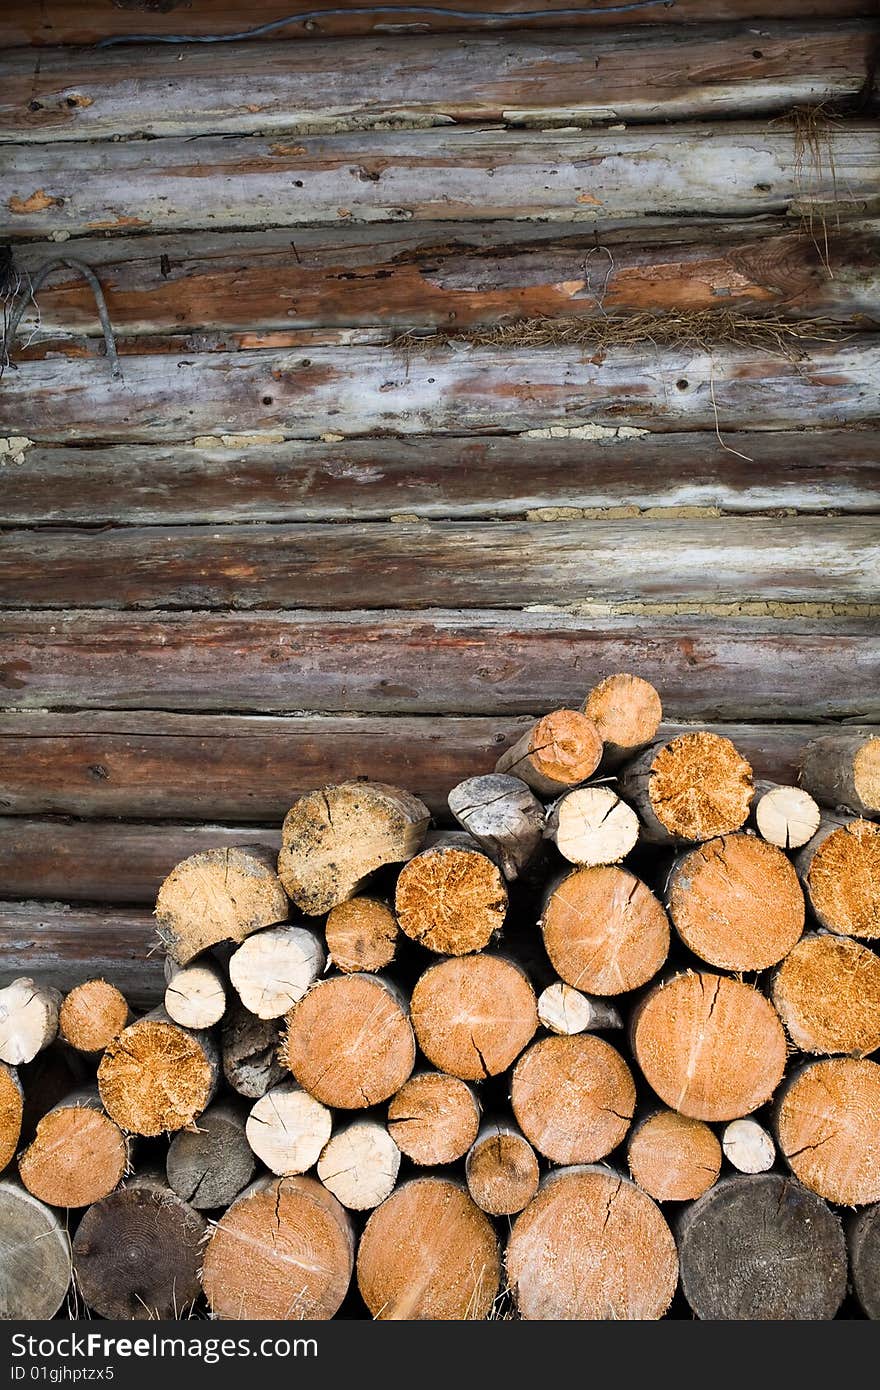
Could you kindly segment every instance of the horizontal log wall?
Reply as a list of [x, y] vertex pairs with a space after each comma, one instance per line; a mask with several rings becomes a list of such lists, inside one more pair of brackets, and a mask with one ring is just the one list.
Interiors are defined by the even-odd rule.
[[157, 884], [176, 860], [210, 844], [277, 844], [280, 820], [297, 793], [353, 774], [397, 781], [424, 796], [441, 823], [452, 784], [486, 770], [539, 711], [574, 704], [609, 671], [638, 670], [661, 688], [670, 730], [706, 725], [731, 735], [762, 776], [792, 781], [805, 743], [823, 728], [880, 724], [878, 232], [880, 133], [870, 105], [876, 29], [867, 4], [794, 0], [689, 0], [554, 19], [489, 27], [418, 14], [340, 14], [245, 42], [72, 49], [113, 35], [227, 35], [290, 15], [290, 3], [192, 0], [184, 9], [10, 0], [0, 29], [0, 231], [23, 278], [54, 257], [74, 256], [96, 270], [119, 343], [124, 379], [111, 379], [92, 294], [71, 266], [59, 266], [29, 305], [0, 387], [0, 905], [8, 973], [45, 968], [59, 986], [101, 972], [146, 1004], [162, 990], [150, 909]]

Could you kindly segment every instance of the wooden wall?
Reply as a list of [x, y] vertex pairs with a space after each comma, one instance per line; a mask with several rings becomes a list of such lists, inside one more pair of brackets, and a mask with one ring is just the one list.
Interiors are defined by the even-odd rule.
[[[228, 34], [290, 14], [291, 0], [118, 7], [107, 0], [8, 2], [0, 21], [0, 219], [18, 271], [33, 273], [51, 256], [80, 258], [99, 275], [119, 342], [123, 380], [110, 377], [92, 297], [73, 269], [61, 268], [38, 295], [0, 385], [0, 908], [7, 972], [44, 966], [60, 984], [96, 967], [143, 997], [154, 889], [175, 860], [210, 844], [277, 843], [279, 819], [299, 792], [357, 774], [408, 785], [444, 817], [446, 790], [461, 777], [487, 769], [533, 713], [581, 698], [602, 674], [636, 668], [660, 686], [671, 728], [698, 722], [729, 731], [763, 774], [791, 780], [803, 745], [820, 727], [880, 721], [878, 511], [880, 137], [872, 92], [877, 29], [865, 3], [693, 0], [554, 21], [488, 26], [415, 15], [342, 15], [287, 27], [257, 41], [90, 46], [107, 37]], [[609, 344], [606, 316], [687, 315], [725, 310], [717, 341], [691, 328]], [[566, 321], [565, 332], [503, 336], [486, 330], [532, 319]], [[784, 329], [775, 342], [752, 323], [767, 314]]]

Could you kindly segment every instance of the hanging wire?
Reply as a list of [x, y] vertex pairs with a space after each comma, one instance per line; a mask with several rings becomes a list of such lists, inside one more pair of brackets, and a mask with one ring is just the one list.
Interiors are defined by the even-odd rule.
[[562, 9], [500, 12], [496, 11], [461, 10], [442, 7], [418, 5], [407, 6], [389, 5], [319, 9], [301, 12], [238, 33], [218, 35], [120, 35], [101, 40], [95, 46], [100, 48], [129, 43], [207, 43], [240, 41], [259, 37], [296, 24], [303, 24], [326, 18], [390, 14], [400, 17], [404, 15], [419, 15], [507, 25], [520, 20], [564, 19], [609, 14], [619, 14], [649, 8], [673, 9], [678, 0], [629, 0], [628, 3]]
[[[92, 290], [105, 343], [105, 353], [111, 369], [111, 375], [114, 380], [122, 380], [123, 375], [120, 363], [114, 334], [102, 288], [94, 272], [83, 262], [71, 256], [56, 257], [46, 262], [31, 276], [22, 277], [14, 268], [8, 249], [2, 266], [4, 279], [1, 289], [4, 295], [4, 330], [0, 363], [0, 378], [6, 366], [10, 365], [10, 357], [19, 324], [28, 306], [36, 303], [35, 296], [49, 275], [59, 268], [66, 267], [75, 271], [84, 278]], [[27, 288], [25, 294], [20, 294], [23, 285]]]

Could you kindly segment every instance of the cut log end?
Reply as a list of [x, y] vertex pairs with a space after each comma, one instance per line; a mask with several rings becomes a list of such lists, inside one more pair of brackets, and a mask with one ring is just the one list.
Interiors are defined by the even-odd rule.
[[872, 950], [851, 938], [822, 934], [809, 934], [801, 939], [776, 971], [772, 985], [772, 1000], [795, 1046], [807, 1053], [836, 1053], [865, 1055], [880, 1048], [880, 960]]
[[130, 1025], [107, 1047], [98, 1069], [98, 1082], [102, 1101], [108, 1113], [124, 1130], [147, 1137], [179, 1130], [190, 1124], [206, 1107], [212, 1095], [217, 1076], [217, 1068], [208, 1050], [204, 1035], [197, 1035], [161, 1019], [149, 1016]]
[[128, 1160], [127, 1142], [120, 1128], [101, 1108], [96, 1089], [73, 1095], [40, 1119], [33, 1141], [19, 1158], [19, 1173], [26, 1188], [36, 1197], [53, 1206], [72, 1208], [86, 1207], [105, 1197], [116, 1188], [124, 1176]]
[[657, 691], [649, 682], [638, 676], [626, 673], [618, 673], [606, 677], [588, 695], [583, 708], [586, 715], [594, 722], [605, 747], [603, 765], [611, 767], [631, 756], [654, 739], [662, 717], [662, 705]]
[[2, 1235], [2, 1258], [0, 1262], [0, 1321], [49, 1321], [58, 1312], [68, 1291], [71, 1275], [71, 1256], [68, 1236], [57, 1216], [50, 1208], [13, 1182], [4, 1179], [0, 1183], [0, 1231]]
[[787, 1086], [777, 1110], [777, 1134], [781, 1150], [793, 1172], [805, 1186], [827, 1200], [846, 1206], [864, 1205], [880, 1200], [880, 1064], [864, 1059], [837, 1057], [808, 1064]]
[[621, 786], [623, 794], [631, 797], [648, 826], [675, 840], [699, 842], [738, 830], [747, 820], [753, 795], [752, 768], [729, 740], [713, 733], [700, 731], [683, 735], [643, 755], [622, 775]]
[[300, 799], [289, 811], [282, 827], [282, 844], [277, 869], [286, 892], [306, 915], [320, 915], [354, 896], [369, 875], [384, 865], [403, 862], [411, 858], [422, 845], [430, 817], [429, 809], [412, 794], [384, 784], [351, 782], [313, 792]]
[[334, 907], [329, 913], [325, 926], [325, 934], [330, 960], [335, 968], [344, 973], [351, 973], [379, 971], [390, 965], [395, 956], [400, 934], [395, 916], [389, 907], [378, 899], [363, 896], [352, 898]]
[[840, 825], [831, 825], [826, 834], [822, 832], [805, 848], [799, 861], [809, 898], [820, 923], [831, 931], [862, 939], [880, 938], [880, 825], [863, 819], [855, 819]]
[[254, 930], [286, 921], [288, 916], [287, 899], [268, 858], [262, 851], [227, 848], [209, 850], [192, 856], [178, 864], [162, 883], [157, 897], [156, 914], [159, 935], [168, 952], [178, 964], [184, 965], [211, 947], [226, 941], [241, 942]]
[[304, 1089], [327, 1106], [357, 1110], [378, 1104], [395, 1094], [411, 1074], [415, 1060], [415, 1039], [406, 1006], [396, 989], [382, 978], [363, 974], [351, 974], [326, 979], [315, 985], [287, 1016], [281, 1058]]
[[482, 1320], [488, 1316], [498, 1292], [501, 1270], [498, 1242], [489, 1218], [479, 1209], [462, 1186], [446, 1179], [434, 1176], [413, 1179], [401, 1185], [369, 1218], [362, 1237], [357, 1262], [358, 1288], [373, 1318], [384, 1320]]
[[62, 1002], [59, 1014], [59, 1030], [61, 1038], [71, 1047], [86, 1054], [96, 1055], [102, 1052], [127, 1024], [129, 1017], [128, 1003], [116, 987], [101, 979], [93, 979], [82, 983], [69, 992]]
[[6, 1063], [0, 1062], [0, 1172], [5, 1169], [15, 1155], [21, 1134], [24, 1104], [22, 1087], [16, 1071]]
[[631, 1028], [633, 1052], [649, 1085], [665, 1104], [689, 1117], [714, 1122], [741, 1118], [769, 1100], [782, 1078], [786, 1059], [786, 1040], [780, 1020], [767, 1000], [754, 988], [721, 976], [686, 972], [652, 989], [636, 1009]]
[[500, 757], [496, 765], [495, 773], [509, 773], [523, 781], [540, 796], [556, 796], [585, 781], [598, 768], [602, 754], [602, 740], [594, 722], [579, 710], [559, 709], [543, 717], [515, 744]]
[[11, 1066], [17, 1066], [31, 1061], [43, 1050], [51, 1044], [57, 1035], [61, 996], [57, 990], [39, 984], [29, 977], [19, 977], [0, 991], [0, 1060]]
[[735, 833], [705, 842], [686, 854], [675, 866], [669, 881], [669, 911], [679, 935], [692, 952], [713, 966], [732, 971], [760, 971], [777, 963], [791, 950], [803, 932], [805, 917], [804, 896], [795, 870], [782, 851], [751, 834]]
[[299, 1002], [325, 969], [326, 955], [320, 940], [313, 932], [298, 926], [285, 926], [266, 929], [252, 934], [230, 957], [228, 967], [230, 980], [245, 1007], [258, 1018], [265, 1020], [280, 1018]]
[[571, 1037], [548, 1037], [533, 1044], [516, 1063], [511, 1082], [511, 1104], [520, 1129], [537, 1150], [554, 1163], [565, 1165], [591, 1163], [603, 1158], [623, 1140], [630, 1126], [635, 1106], [635, 1087], [629, 1068], [616, 1050], [603, 1040], [589, 1033]]
[[430, 1062], [440, 1070], [469, 1081], [479, 1081], [507, 1070], [527, 1045], [538, 1027], [536, 997], [524, 970], [506, 958], [483, 954], [459, 958], [449, 958], [427, 969], [416, 984], [411, 1001], [412, 1023], [420, 1048]]
[[270, 1090], [253, 1105], [246, 1123], [246, 1136], [252, 1150], [271, 1172], [279, 1176], [303, 1174], [315, 1165], [330, 1136], [332, 1128], [332, 1115], [327, 1107], [296, 1084], [288, 1081]]
[[397, 882], [395, 906], [401, 930], [409, 937], [432, 951], [446, 955], [463, 955], [483, 949], [503, 925], [507, 908], [507, 890], [499, 867], [480, 850], [440, 845], [420, 853], [403, 868]]
[[562, 982], [557, 981], [548, 986], [538, 998], [538, 1017], [541, 1024], [551, 1032], [558, 1035], [569, 1036], [592, 1030], [622, 1028], [622, 1018], [617, 1009], [605, 1000], [588, 996]]
[[166, 1161], [166, 1174], [169, 1185], [178, 1196], [198, 1210], [213, 1210], [230, 1205], [252, 1180], [256, 1166], [254, 1154], [245, 1134], [245, 1116], [243, 1108], [229, 1102], [210, 1106], [199, 1118], [195, 1129], [179, 1131], [170, 1143]]
[[611, 865], [579, 869], [569, 874], [549, 893], [543, 913], [543, 940], [549, 959], [562, 980], [572, 987], [600, 995], [616, 995], [641, 986], [651, 979], [665, 962], [669, 948], [669, 924], [663, 907], [647, 887], [626, 869]]
[[467, 1186], [473, 1201], [486, 1213], [496, 1216], [514, 1215], [523, 1210], [534, 1197], [538, 1189], [540, 1174], [537, 1157], [530, 1143], [514, 1126], [502, 1123], [484, 1126], [468, 1152], [465, 1167]]
[[671, 1303], [679, 1272], [674, 1238], [658, 1206], [632, 1182], [607, 1170], [578, 1167], [555, 1172], [545, 1178], [536, 1197], [515, 1221], [507, 1252], [507, 1273], [520, 1315], [527, 1320], [655, 1320], [661, 1318]]
[[527, 785], [520, 778], [497, 773], [467, 779], [452, 789], [447, 798], [450, 810], [464, 830], [500, 865], [507, 880], [516, 879], [534, 857], [541, 843], [544, 825], [544, 809]]
[[576, 789], [557, 801], [548, 819], [546, 834], [556, 845], [559, 851], [569, 862], [581, 866], [611, 865], [621, 862], [636, 844], [640, 833], [637, 814], [611, 788], [597, 786]]
[[467, 1152], [479, 1132], [480, 1108], [473, 1090], [461, 1078], [441, 1073], [424, 1072], [411, 1077], [390, 1101], [388, 1111], [388, 1129], [400, 1151], [418, 1166], [440, 1166], [459, 1161]]
[[821, 816], [817, 803], [807, 791], [797, 787], [780, 785], [771, 787], [759, 797], [755, 809], [755, 821], [759, 832], [765, 841], [784, 850], [799, 848], [806, 844], [818, 830]]
[[194, 962], [188, 966], [175, 968], [169, 956], [166, 962], [166, 977], [168, 981], [164, 997], [164, 1007], [170, 1018], [183, 1027], [199, 1030], [211, 1027], [220, 1021], [224, 1014], [226, 1005], [226, 992], [221, 972], [214, 963], [208, 960]]
[[724, 1156], [732, 1166], [742, 1173], [752, 1175], [768, 1172], [774, 1165], [776, 1154], [775, 1144], [770, 1134], [753, 1119], [744, 1118], [732, 1122], [725, 1127], [722, 1138]]
[[334, 1195], [312, 1178], [298, 1177], [258, 1180], [233, 1204], [216, 1225], [205, 1250], [202, 1284], [215, 1318], [227, 1320], [328, 1320], [336, 1314], [348, 1290], [353, 1269], [354, 1237], [349, 1217]]
[[347, 1209], [362, 1211], [373, 1209], [389, 1197], [396, 1183], [401, 1161], [400, 1150], [384, 1125], [371, 1120], [358, 1120], [334, 1134], [325, 1147], [318, 1162], [317, 1172], [320, 1180]]
[[634, 1129], [628, 1144], [628, 1163], [633, 1180], [656, 1201], [690, 1201], [699, 1197], [718, 1180], [722, 1159], [722, 1150], [717, 1138], [707, 1124], [669, 1110], [660, 1110], [649, 1116]]

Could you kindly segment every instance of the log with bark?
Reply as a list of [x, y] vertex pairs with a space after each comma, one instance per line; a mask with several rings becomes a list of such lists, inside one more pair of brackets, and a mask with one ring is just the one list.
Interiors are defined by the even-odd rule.
[[544, 808], [521, 777], [496, 773], [466, 779], [453, 788], [448, 795], [449, 809], [463, 829], [499, 864], [508, 881], [517, 878], [533, 859], [540, 845], [544, 826]]
[[98, 1068], [98, 1084], [102, 1102], [109, 1115], [124, 1129], [134, 1134], [153, 1136], [182, 1129], [191, 1124], [206, 1108], [215, 1093], [219, 1077], [219, 1053], [209, 1032], [188, 1030], [174, 1023], [161, 1007], [124, 1029], [106, 1048]]
[[880, 1204], [874, 1204], [858, 1213], [848, 1221], [846, 1234], [852, 1278], [853, 1291], [866, 1316], [873, 1320], [880, 1320]]
[[67, 1295], [71, 1276], [70, 1242], [65, 1228], [54, 1211], [11, 1180], [3, 1179], [0, 1183], [0, 1320], [48, 1321], [56, 1315]]
[[56, 989], [39, 984], [29, 977], [22, 976], [0, 990], [0, 1061], [12, 1066], [17, 1066], [31, 1061], [43, 1050], [51, 1044], [57, 1035], [61, 995]]
[[496, 774], [510, 773], [527, 784], [538, 796], [554, 797], [583, 782], [597, 769], [602, 756], [602, 740], [595, 723], [580, 711], [559, 709], [542, 717], [510, 748], [503, 753], [496, 765]]
[[880, 1048], [880, 960], [873, 950], [852, 938], [825, 933], [807, 933], [795, 946], [777, 968], [771, 983], [772, 1001], [795, 1047], [806, 1053], [867, 1055]]
[[583, 706], [584, 712], [595, 724], [603, 743], [602, 771], [612, 771], [635, 756], [655, 738], [662, 718], [662, 707], [659, 695], [653, 685], [642, 677], [618, 672], [605, 678], [591, 690]]
[[587, 1031], [619, 1028], [623, 1026], [620, 1012], [606, 1000], [587, 995], [561, 981], [556, 981], [545, 988], [538, 997], [537, 1006], [539, 1022], [550, 1032], [561, 1035], [571, 1035]]
[[880, 811], [880, 738], [853, 733], [831, 735], [816, 740], [807, 746], [801, 768], [801, 783], [821, 804], [832, 808], [842, 808], [860, 816], [876, 816]]
[[797, 863], [811, 907], [820, 925], [832, 932], [869, 940], [880, 936], [880, 825], [862, 818], [837, 817], [824, 816], [818, 831], [799, 854]]
[[395, 906], [400, 928], [407, 937], [437, 953], [450, 956], [482, 951], [503, 926], [508, 904], [508, 891], [500, 869], [468, 835], [452, 833], [416, 855], [402, 870], [397, 882]]
[[635, 806], [643, 825], [643, 832], [648, 839], [661, 843], [677, 841], [703, 841], [738, 830], [747, 819], [753, 794], [752, 769], [730, 740], [719, 735], [702, 731], [681, 735], [669, 743], [654, 745], [627, 767], [620, 777], [620, 793]]
[[247, 1111], [242, 1104], [223, 1101], [210, 1106], [198, 1118], [193, 1128], [178, 1131], [171, 1140], [166, 1161], [166, 1175], [169, 1186], [184, 1201], [197, 1210], [213, 1210], [229, 1206], [252, 1180], [256, 1166], [255, 1155], [246, 1135], [245, 1126]]

